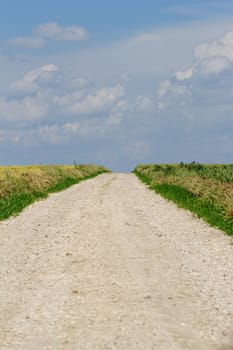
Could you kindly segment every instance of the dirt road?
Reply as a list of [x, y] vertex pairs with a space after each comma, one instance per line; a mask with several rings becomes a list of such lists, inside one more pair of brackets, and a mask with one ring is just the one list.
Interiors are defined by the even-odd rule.
[[231, 239], [219, 231], [209, 227], [201, 221], [193, 218], [191, 214], [177, 208], [149, 190], [132, 174], [104, 174], [92, 180], [85, 181], [61, 193], [52, 195], [45, 201], [41, 201], [27, 208], [20, 216], [0, 223], [0, 350], [31, 350], [103, 350], [107, 349], [128, 350], [178, 350], [182, 349], [203, 350], [233, 350], [233, 247], [230, 243]]

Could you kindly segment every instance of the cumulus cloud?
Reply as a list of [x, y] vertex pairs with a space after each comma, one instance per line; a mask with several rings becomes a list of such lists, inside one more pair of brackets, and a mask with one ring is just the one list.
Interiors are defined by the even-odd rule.
[[93, 93], [89, 94], [83, 99], [77, 102], [74, 101], [69, 107], [69, 110], [74, 114], [89, 114], [102, 111], [114, 105], [118, 100], [124, 96], [125, 92], [125, 88], [120, 84], [110, 88], [105, 88], [97, 90]]
[[122, 112], [117, 112], [119, 113], [114, 113], [110, 114], [110, 115], [107, 119], [106, 121], [106, 125], [111, 126], [117, 126], [121, 124], [122, 120], [123, 114]]
[[176, 82], [168, 81], [170, 80], [165, 80], [160, 83], [158, 91], [158, 96], [161, 98], [167, 95], [172, 93], [173, 95], [180, 96], [188, 95], [190, 94], [187, 86]]
[[36, 49], [40, 48], [44, 46], [45, 46], [45, 41], [43, 38], [39, 37], [15, 37], [17, 38], [12, 38], [9, 42], [10, 45], [19, 47]]
[[81, 125], [77, 122], [68, 122], [70, 123], [54, 124], [44, 124], [43, 126], [35, 127], [11, 129], [0, 129], [0, 142], [7, 142], [18, 143], [32, 146], [38, 145], [42, 143], [51, 144], [58, 144], [67, 142], [72, 137], [77, 136], [81, 134]]
[[203, 43], [197, 46], [195, 50], [195, 55], [197, 60], [201, 60], [216, 56], [219, 57], [224, 57], [230, 60], [231, 61], [233, 61], [233, 46], [230, 41], [225, 41], [223, 37], [223, 39], [210, 43]]
[[54, 75], [59, 69], [56, 65], [52, 64], [48, 64], [27, 72], [20, 80], [15, 81], [10, 84], [9, 89], [11, 91], [14, 93], [27, 94], [32, 94], [39, 90], [39, 85], [43, 83], [43, 84], [48, 83], [53, 79]]
[[89, 36], [85, 28], [78, 26], [60, 26], [58, 23], [54, 22], [50, 22], [41, 25], [37, 28], [35, 29], [35, 33], [45, 38], [48, 38], [61, 41], [82, 41], [88, 39]]
[[68, 109], [68, 107], [74, 104], [75, 102], [85, 98], [85, 92], [82, 90], [77, 90], [67, 93], [53, 96], [53, 103], [61, 108]]
[[0, 116], [1, 120], [6, 120], [6, 121], [22, 123], [25, 122], [38, 120], [47, 115], [48, 107], [44, 104], [42, 104], [40, 100], [36, 98], [26, 97], [20, 100], [9, 100], [5, 98], [0, 98]]
[[[123, 113], [126, 107], [126, 102], [122, 99], [125, 94], [125, 87], [121, 84], [117, 84], [110, 87], [97, 88], [90, 84], [90, 79], [87, 77], [74, 77], [68, 85], [64, 87], [64, 83], [69, 80], [64, 71], [53, 64], [49, 64], [30, 70], [23, 75], [21, 79], [11, 82], [8, 87], [8, 97], [0, 96], [0, 116], [1, 120], [18, 125], [23, 124], [32, 125], [43, 119], [53, 122], [59, 117], [59, 123], [67, 119], [62, 129], [62, 139], [65, 133], [84, 135], [97, 129], [103, 133], [108, 129], [120, 124]], [[92, 115], [91, 119], [86, 119], [86, 124], [80, 129], [80, 120], [85, 120], [82, 115]], [[55, 125], [51, 131], [55, 136], [58, 125]], [[100, 118], [101, 122], [93, 123], [96, 117]]]
[[204, 44], [198, 45], [195, 54], [195, 59], [193, 64], [189, 69], [177, 71], [171, 78], [163, 81], [159, 85], [157, 99], [157, 104], [160, 116], [164, 118], [170, 118], [171, 115], [185, 122], [201, 123], [201, 120], [206, 120], [209, 124], [214, 125], [220, 120], [224, 120], [226, 125], [232, 122], [231, 116], [233, 112], [233, 87], [232, 83], [233, 75], [233, 49], [233, 34], [230, 32], [218, 40]]
[[29, 71], [23, 75], [21, 79], [11, 82], [8, 87], [8, 97], [4, 96], [0, 97], [0, 118], [5, 121], [18, 123], [33, 122], [41, 119], [47, 116], [49, 108], [52, 106], [50, 95], [45, 89], [53, 80], [56, 73], [59, 69], [55, 64], [47, 64]]
[[80, 123], [76, 122], [72, 122], [74, 123], [67, 123], [62, 126], [63, 130], [68, 133], [77, 133], [80, 129], [81, 125], [80, 127]]
[[160, 111], [168, 108], [172, 106], [175, 107], [175, 106], [179, 106], [182, 108], [188, 103], [191, 101], [192, 95], [190, 87], [179, 82], [170, 80], [165, 80], [160, 83], [158, 90], [158, 97], [157, 95], [158, 102], [157, 106]]
[[165, 95], [166, 95], [166, 93], [170, 90], [172, 86], [170, 81], [169, 80], [165, 80], [161, 82], [160, 81], [158, 92], [159, 97], [161, 97]]
[[184, 71], [177, 71], [175, 75], [176, 75], [176, 79], [179, 81], [182, 81], [188, 79], [192, 77], [196, 70], [193, 66], [192, 68], [189, 69]]
[[208, 74], [217, 74], [223, 72], [232, 68], [232, 62], [226, 58], [224, 57], [218, 56], [220, 57], [215, 56], [217, 57], [211, 57], [202, 61], [200, 65], [200, 69], [201, 73]]
[[208, 75], [221, 73], [233, 68], [233, 32], [229, 32], [221, 38], [219, 40], [207, 43], [203, 43], [197, 46], [195, 50], [195, 57], [196, 61], [193, 66], [186, 70], [182, 71], [176, 71], [175, 76], [177, 81], [181, 81], [188, 80], [192, 78], [197, 74], [204, 74]]
[[8, 41], [9, 45], [12, 46], [30, 49], [38, 49], [44, 47], [46, 43], [46, 39], [51, 39], [61, 41], [81, 41], [89, 39], [89, 35], [85, 28], [78, 26], [61, 26], [55, 22], [51, 22], [49, 23], [45, 23], [37, 27], [33, 32], [31, 36], [21, 36], [13, 38]]
[[[214, 142], [214, 132], [230, 137], [230, 123], [233, 113], [233, 73], [231, 69], [232, 35], [226, 35], [223, 39], [199, 45], [193, 61], [192, 51], [201, 36], [209, 41], [225, 24], [220, 25], [212, 24], [208, 30], [203, 26], [198, 25], [158, 29], [150, 33], [140, 34], [111, 44], [84, 48], [73, 53], [64, 51], [50, 61], [59, 65], [39, 63], [32, 68], [33, 60], [44, 63], [45, 55], [30, 57], [31, 61], [22, 63], [18, 57], [5, 58], [0, 55], [1, 66], [0, 117], [0, 142], [11, 145], [9, 139], [16, 144], [11, 153], [19, 161], [26, 158], [20, 158], [25, 142], [29, 146], [38, 145], [39, 161], [52, 161], [57, 160], [72, 161], [70, 153], [80, 152], [82, 161], [98, 160], [104, 163], [108, 159], [113, 166], [114, 155], [120, 167], [125, 161], [125, 169], [140, 161], [155, 161], [154, 155], [156, 151], [156, 161], [174, 161], [176, 156], [180, 162], [187, 155], [193, 157], [193, 144], [201, 144], [201, 138], [205, 141], [200, 150], [202, 156], [209, 134]], [[69, 27], [63, 27], [54, 22], [41, 26], [34, 35], [46, 42], [52, 40], [74, 41], [83, 40], [86, 35]], [[104, 150], [109, 154], [103, 159]], [[49, 148], [49, 143], [58, 146]], [[68, 143], [65, 148], [62, 143]], [[18, 74], [23, 71], [27, 73]]]
[[77, 136], [80, 132], [81, 131], [81, 127], [80, 123], [76, 122], [71, 122], [69, 123], [61, 124], [45, 125], [36, 129], [33, 130], [33, 134], [36, 139], [40, 142], [40, 141], [44, 141], [47, 143], [57, 144], [62, 143], [68, 140], [69, 140], [69, 138], [73, 136]]
[[154, 107], [154, 101], [151, 97], [147, 96], [139, 95], [136, 99], [135, 107], [136, 111], [141, 112], [146, 112], [151, 111]]

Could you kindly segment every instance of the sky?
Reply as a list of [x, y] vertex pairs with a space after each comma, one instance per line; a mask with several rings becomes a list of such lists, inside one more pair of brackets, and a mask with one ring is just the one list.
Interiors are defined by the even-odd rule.
[[233, 3], [229, 0], [214, 1], [153, 0], [120, 0], [112, 2], [108, 0], [0, 0], [0, 165], [96, 163], [104, 165], [117, 172], [130, 171], [139, 163], [171, 163], [195, 161], [205, 163], [233, 163]]

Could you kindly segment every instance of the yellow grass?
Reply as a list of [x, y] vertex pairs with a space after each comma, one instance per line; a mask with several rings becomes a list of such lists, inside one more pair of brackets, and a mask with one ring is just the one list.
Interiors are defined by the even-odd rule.
[[225, 219], [229, 219], [233, 218], [233, 182], [221, 182], [217, 180], [210, 178], [205, 178], [201, 177], [196, 174], [192, 173], [188, 174], [183, 172], [183, 170], [177, 167], [175, 172], [167, 175], [162, 171], [157, 170], [156, 172], [154, 169], [154, 165], [142, 165], [137, 168], [140, 173], [146, 177], [150, 178], [152, 185], [168, 183], [166, 184], [178, 185], [183, 187], [201, 199], [209, 202], [217, 206], [221, 210], [222, 214]]
[[46, 166], [38, 165], [32, 166], [4, 166], [0, 167], [0, 199], [8, 196], [13, 193], [18, 193], [35, 191], [39, 192], [41, 191], [45, 191], [54, 184], [64, 177], [67, 177], [75, 179], [81, 179], [90, 176], [99, 171], [104, 170], [104, 168], [99, 166], [91, 165], [81, 165], [73, 166], [69, 165], [55, 166], [50, 165]]

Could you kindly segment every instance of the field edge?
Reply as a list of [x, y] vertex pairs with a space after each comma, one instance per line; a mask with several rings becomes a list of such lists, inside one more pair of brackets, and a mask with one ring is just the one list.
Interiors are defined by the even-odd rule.
[[178, 207], [183, 209], [188, 210], [194, 214], [197, 218], [201, 218], [208, 224], [212, 227], [219, 229], [231, 236], [233, 236], [233, 219], [226, 220], [221, 213], [220, 209], [216, 206], [206, 201], [201, 199], [197, 196], [189, 191], [184, 187], [171, 184], [151, 184], [151, 180], [148, 176], [143, 175], [135, 168], [132, 173], [134, 173], [143, 183], [147, 185], [150, 190], [154, 191], [159, 194], [164, 198], [175, 203]]
[[[19, 214], [28, 206], [39, 200], [48, 198], [49, 194], [62, 191], [70, 187], [83, 181], [91, 179], [100, 175], [104, 173], [110, 172], [110, 170], [101, 166], [86, 165], [85, 167], [76, 165], [73, 167], [71, 166], [66, 168], [65, 166], [53, 166], [49, 167], [50, 171], [49, 177], [52, 178], [52, 183], [49, 184], [47, 188], [40, 189], [31, 187], [31, 188], [26, 187], [27, 183], [26, 183], [24, 188], [16, 191], [11, 192], [6, 196], [2, 198], [0, 196], [0, 221], [5, 220], [13, 216], [17, 216]], [[56, 169], [53, 175], [51, 175], [51, 169]], [[66, 169], [72, 169], [72, 174], [66, 171]], [[30, 169], [25, 173], [30, 176]], [[77, 170], [77, 175], [75, 175], [75, 170]], [[37, 168], [43, 169], [43, 166]], [[32, 167], [32, 169], [36, 169], [36, 167]], [[44, 169], [46, 169], [45, 165]]]

